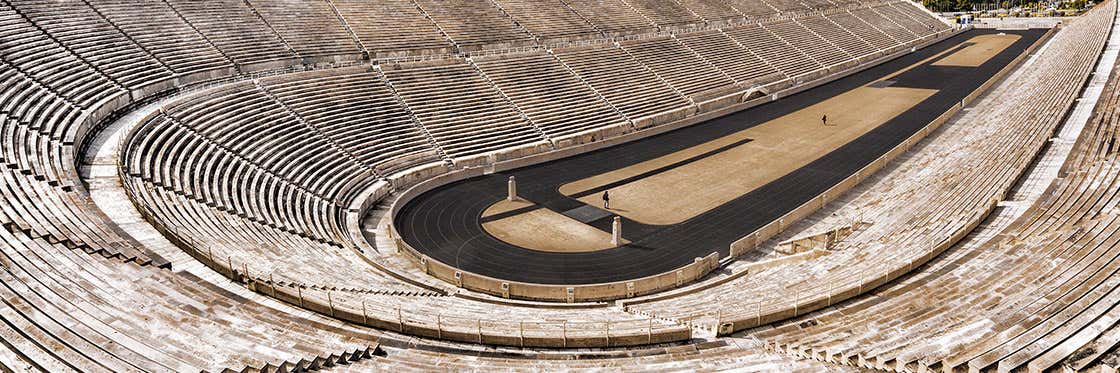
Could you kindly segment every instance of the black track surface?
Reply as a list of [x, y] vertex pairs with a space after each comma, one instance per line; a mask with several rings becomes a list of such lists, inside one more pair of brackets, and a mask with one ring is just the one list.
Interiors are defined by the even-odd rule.
[[[552, 284], [581, 284], [628, 280], [673, 270], [715, 251], [726, 257], [731, 242], [769, 223], [831, 187], [892, 148], [957, 103], [1010, 62], [1043, 34], [1045, 30], [1003, 31], [1023, 36], [1016, 43], [977, 68], [933, 66], [931, 60], [894, 78], [892, 86], [940, 90], [926, 100], [853, 141], [803, 167], [712, 210], [675, 225], [653, 226], [624, 219], [624, 237], [633, 243], [619, 248], [583, 253], [551, 253], [520, 248], [494, 238], [481, 227], [481, 215], [487, 207], [505, 197], [507, 176], [517, 176], [519, 196], [560, 213], [585, 206], [581, 201], [560, 194], [557, 189], [562, 184], [652, 159], [727, 135], [801, 109], [900, 70], [948, 49], [964, 47], [960, 44], [973, 36], [1000, 31], [973, 30], [856, 74], [783, 99], [664, 134], [568, 158], [450, 184], [421, 195], [403, 207], [394, 221], [404, 240], [432, 258], [470, 272], [512, 281]], [[610, 217], [589, 223], [609, 233]]]

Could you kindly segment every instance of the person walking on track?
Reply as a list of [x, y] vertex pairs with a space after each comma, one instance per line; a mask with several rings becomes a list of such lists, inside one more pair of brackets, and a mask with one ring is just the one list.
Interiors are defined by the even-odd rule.
[[828, 126], [827, 121], [827, 114], [826, 114], [824, 115], [823, 115], [821, 119], [822, 119], [822, 125], [824, 126]]
[[604, 191], [602, 197], [604, 209], [610, 210], [609, 209], [609, 203], [610, 199], [609, 195], [609, 191]]

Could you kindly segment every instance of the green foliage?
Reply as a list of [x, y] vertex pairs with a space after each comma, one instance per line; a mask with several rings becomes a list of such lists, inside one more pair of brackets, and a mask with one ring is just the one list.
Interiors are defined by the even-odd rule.
[[1058, 9], [1064, 9], [1075, 10], [1083, 8], [1087, 5], [1085, 0], [1074, 0], [1072, 1], [1066, 1], [1058, 3]]
[[[1044, 13], [1046, 8], [1050, 7], [1051, 2], [1031, 2], [1015, 0], [922, 0], [922, 4], [929, 9], [935, 12], [969, 12], [986, 6], [986, 10], [995, 7], [999, 7], [1003, 9], [1009, 9], [1017, 7], [1021, 7], [1026, 11], [1019, 15], [1027, 16], [1028, 12]], [[1091, 3], [1087, 0], [1066, 0], [1058, 3], [1057, 9], [1072, 10], [1076, 10], [1084, 8]]]

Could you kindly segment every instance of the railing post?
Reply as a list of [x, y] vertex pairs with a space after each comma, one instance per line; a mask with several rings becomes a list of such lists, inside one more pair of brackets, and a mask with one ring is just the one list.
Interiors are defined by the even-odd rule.
[[612, 245], [616, 247], [622, 245], [622, 224], [620, 216], [615, 216], [612, 221]]
[[398, 322], [399, 326], [399, 332], [404, 332], [404, 325], [403, 318], [400, 305], [397, 305]]
[[761, 305], [762, 301], [761, 300], [757, 302], [756, 307], [756, 316], [757, 320], [756, 322], [756, 326], [761, 326]]
[[609, 319], [606, 323], [606, 346], [609, 347], [610, 345], [610, 323]]
[[478, 344], [482, 344], [482, 340], [481, 323], [481, 319], [478, 319], [477, 322]]
[[333, 305], [333, 300], [331, 294], [331, 290], [327, 292], [329, 311], [330, 309], [330, 314], [333, 318], [335, 315], [335, 311]]
[[300, 286], [296, 286], [297, 290], [298, 297], [299, 299], [299, 303], [301, 308], [304, 307], [304, 299], [302, 293], [302, 289]]
[[562, 324], [562, 329], [563, 347], [567, 348], [567, 320], [564, 320]]
[[798, 288], [795, 292], [794, 312], [793, 316], [796, 317], [798, 314], [798, 310], [800, 295], [800, 291]]

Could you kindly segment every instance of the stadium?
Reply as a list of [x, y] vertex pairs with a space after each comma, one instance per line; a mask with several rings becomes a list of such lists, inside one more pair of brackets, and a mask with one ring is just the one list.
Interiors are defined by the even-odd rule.
[[954, 21], [907, 0], [0, 0], [0, 236], [0, 370], [16, 372], [554, 371], [972, 372], [1115, 371], [1120, 364], [1120, 72], [1117, 0], [1104, 0], [1075, 16]]

